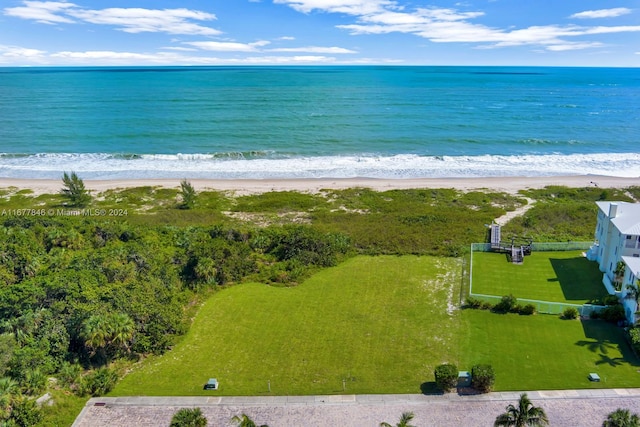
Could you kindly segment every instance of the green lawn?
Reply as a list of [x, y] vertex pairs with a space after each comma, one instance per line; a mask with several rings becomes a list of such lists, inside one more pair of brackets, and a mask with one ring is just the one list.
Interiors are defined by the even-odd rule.
[[602, 274], [598, 269], [597, 263], [589, 261], [582, 255], [581, 251], [568, 251], [564, 252], [533, 252], [531, 256], [525, 256], [523, 265], [516, 265], [508, 262], [505, 254], [486, 252], [473, 252], [473, 293], [480, 294], [501, 296], [511, 294], [519, 298], [580, 304], [603, 297], [608, 294], [602, 283]]
[[[444, 362], [454, 362], [462, 369], [470, 369], [474, 363], [489, 363], [495, 366], [498, 390], [571, 388], [640, 387], [639, 361], [632, 355], [620, 329], [602, 321], [565, 321], [550, 315], [521, 316], [513, 314], [502, 315], [478, 310], [448, 310], [448, 302], [456, 302], [460, 284], [460, 260], [449, 258], [402, 256], [363, 257], [352, 259], [335, 268], [326, 269], [296, 288], [278, 288], [257, 284], [239, 285], [214, 294], [200, 310], [188, 335], [174, 349], [163, 356], [148, 359], [120, 382], [111, 395], [267, 395], [270, 380], [272, 395], [319, 394], [343, 393], [343, 378], [347, 393], [419, 393], [424, 382], [427, 390], [433, 389], [433, 367]], [[204, 392], [202, 388], [208, 377], [217, 377], [221, 390]], [[602, 383], [590, 383], [586, 378], [589, 372], [598, 372], [603, 379]]]
[[[463, 319], [467, 327], [462, 359], [468, 368], [476, 363], [491, 363], [496, 372], [496, 390], [520, 390], [633, 387], [640, 387], [640, 362], [633, 354], [625, 339], [623, 329], [601, 320], [561, 320], [558, 316], [546, 315], [523, 316], [515, 314], [496, 314], [482, 310], [462, 310]], [[597, 372], [603, 380], [599, 383], [591, 383], [586, 379], [590, 372]]]
[[216, 394], [237, 395], [258, 395], [267, 393], [267, 382], [271, 381], [272, 394], [313, 394], [342, 393], [344, 378], [348, 393], [384, 392], [395, 393], [419, 393], [421, 380], [432, 377], [435, 364], [458, 361], [459, 352], [455, 337], [463, 333], [460, 322], [452, 321], [459, 313], [447, 313], [447, 301], [457, 304], [460, 282], [460, 260], [451, 258], [379, 256], [354, 258], [335, 268], [324, 270], [296, 288], [279, 288], [256, 284], [239, 285], [217, 293], [201, 308], [189, 333], [182, 342], [164, 356], [147, 360], [143, 368], [125, 377], [112, 394], [117, 395], [203, 395], [203, 385], [209, 377], [217, 377], [222, 387]]

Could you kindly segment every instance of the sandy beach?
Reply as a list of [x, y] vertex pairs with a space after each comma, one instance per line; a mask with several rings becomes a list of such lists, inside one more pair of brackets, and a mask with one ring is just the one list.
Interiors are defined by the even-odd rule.
[[[623, 188], [633, 186], [640, 186], [640, 177], [631, 178], [589, 175], [573, 175], [570, 176], [514, 177], [452, 178], [394, 179], [351, 178], [347, 179], [292, 179], [274, 180], [270, 179], [234, 180], [222, 180], [194, 179], [189, 181], [198, 191], [209, 190], [234, 192], [239, 195], [278, 191], [318, 192], [323, 189], [342, 189], [360, 187], [381, 191], [397, 189], [430, 188], [451, 188], [464, 191], [483, 190], [516, 193], [520, 190], [534, 188], [543, 188], [550, 185], [559, 185], [571, 187]], [[150, 186], [173, 188], [179, 187], [180, 179], [133, 179], [131, 180], [85, 180], [85, 187], [96, 194], [110, 189]], [[0, 178], [0, 188], [30, 189], [36, 194], [57, 193], [62, 186], [61, 180]]]

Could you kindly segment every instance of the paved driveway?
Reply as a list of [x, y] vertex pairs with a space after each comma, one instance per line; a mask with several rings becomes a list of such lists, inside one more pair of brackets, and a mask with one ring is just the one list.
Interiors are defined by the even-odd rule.
[[[500, 392], [481, 395], [462, 396], [454, 393], [443, 395], [357, 395], [311, 396], [221, 397], [215, 397], [212, 391], [212, 397], [147, 397], [91, 398], [75, 422], [74, 427], [131, 426], [168, 426], [174, 412], [183, 407], [199, 407], [207, 418], [210, 426], [230, 427], [236, 425], [229, 420], [235, 415], [248, 414], [258, 425], [267, 424], [271, 427], [325, 427], [330, 426], [351, 427], [377, 427], [383, 421], [395, 424], [403, 412], [410, 411], [415, 414], [413, 424], [419, 427], [428, 426], [446, 427], [471, 426], [492, 426], [496, 416], [504, 411], [505, 406], [518, 400], [520, 392]], [[625, 408], [640, 414], [640, 389], [603, 389], [591, 390], [534, 391], [527, 392], [534, 405], [541, 407], [546, 411], [552, 426], [565, 426], [578, 427], [601, 426], [607, 414], [619, 408]]]

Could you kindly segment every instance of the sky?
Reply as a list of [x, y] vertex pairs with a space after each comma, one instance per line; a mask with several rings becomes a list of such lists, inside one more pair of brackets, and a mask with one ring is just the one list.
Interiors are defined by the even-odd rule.
[[500, 65], [640, 67], [640, 0], [477, 0], [461, 1], [439, 0], [154, 0], [72, 0], [66, 1], [0, 0], [0, 66], [205, 65], [342, 65], [355, 64], [422, 65]]

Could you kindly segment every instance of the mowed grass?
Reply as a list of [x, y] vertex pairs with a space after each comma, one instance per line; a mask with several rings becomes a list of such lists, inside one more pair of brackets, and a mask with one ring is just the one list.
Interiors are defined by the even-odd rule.
[[[463, 310], [463, 319], [468, 328], [462, 356], [467, 368], [477, 363], [490, 363], [496, 371], [496, 390], [583, 389], [581, 388], [640, 387], [640, 362], [631, 350], [624, 337], [623, 329], [602, 320], [561, 320], [558, 316], [546, 315], [523, 316], [515, 314], [497, 314], [482, 310]], [[587, 377], [590, 372], [598, 373], [602, 379], [600, 383], [589, 382]]]
[[141, 368], [124, 378], [112, 395], [200, 395], [213, 393], [203, 391], [203, 386], [209, 377], [217, 377], [221, 386], [215, 395], [267, 395], [269, 380], [272, 394], [392, 393], [419, 393], [421, 383], [432, 377], [435, 365], [446, 362], [458, 363], [459, 349], [456, 338], [462, 334], [462, 323], [452, 320], [460, 315], [449, 308], [458, 302], [461, 265], [459, 259], [407, 256], [362, 257], [351, 259], [337, 267], [325, 270], [295, 288], [270, 287], [260, 284], [245, 284], [219, 291], [204, 304], [185, 339], [164, 356], [147, 360]]
[[598, 269], [597, 263], [589, 261], [583, 256], [581, 251], [559, 252], [534, 252], [529, 256], [525, 257], [523, 265], [518, 265], [508, 262], [506, 255], [488, 252], [473, 252], [473, 293], [489, 295], [502, 296], [511, 294], [518, 298], [579, 304], [604, 297], [607, 293], [602, 282], [602, 274]]
[[[449, 258], [402, 256], [363, 257], [352, 259], [335, 268], [324, 270], [296, 288], [276, 288], [258, 284], [238, 285], [215, 294], [202, 307], [185, 339], [164, 356], [148, 359], [119, 383], [111, 395], [274, 395], [366, 393], [416, 393], [433, 390], [433, 369], [440, 363], [453, 362], [462, 370], [469, 370], [475, 363], [490, 363], [496, 370], [496, 390], [521, 390], [619, 387], [640, 387], [640, 362], [632, 353], [620, 328], [599, 320], [571, 321], [550, 315], [521, 316], [514, 314], [501, 315], [479, 310], [452, 310], [449, 304], [455, 303], [460, 284], [460, 260]], [[216, 377], [222, 386], [219, 391], [202, 391], [208, 377]], [[586, 378], [591, 371], [603, 377], [601, 383], [591, 383]]]

